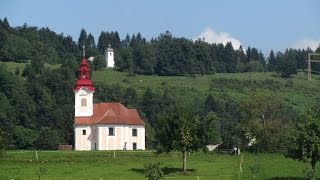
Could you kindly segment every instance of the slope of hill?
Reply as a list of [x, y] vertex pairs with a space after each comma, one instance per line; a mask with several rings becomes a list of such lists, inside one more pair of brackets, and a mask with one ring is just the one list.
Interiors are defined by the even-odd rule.
[[218, 73], [213, 75], [197, 76], [146, 76], [142, 75], [130, 76], [129, 74], [108, 69], [106, 70], [97, 71], [93, 73], [93, 82], [97, 83], [112, 84], [118, 84], [124, 87], [134, 87], [138, 92], [143, 93], [147, 87], [158, 91], [162, 91], [165, 89], [175, 92], [177, 95], [204, 98], [209, 94], [212, 94], [220, 96], [228, 96], [239, 102], [244, 98], [248, 97], [254, 91], [258, 89], [266, 89], [283, 98], [287, 104], [292, 106], [293, 108], [302, 110], [306, 108], [319, 97], [320, 85], [320, 75], [314, 75], [311, 81], [307, 81], [307, 74], [304, 72], [300, 72], [290, 78], [282, 78], [277, 74], [273, 72], [261, 73], [254, 72], [242, 73]]

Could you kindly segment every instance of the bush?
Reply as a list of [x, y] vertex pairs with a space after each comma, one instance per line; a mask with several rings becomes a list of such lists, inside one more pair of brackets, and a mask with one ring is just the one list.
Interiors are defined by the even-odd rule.
[[36, 141], [36, 145], [37, 149], [48, 150], [56, 150], [60, 141], [60, 134], [55, 130], [48, 127], [42, 127], [40, 130], [38, 138]]
[[164, 175], [160, 167], [160, 163], [153, 163], [155, 162], [148, 164], [144, 166], [145, 168], [145, 177], [149, 180], [159, 180], [164, 178]]

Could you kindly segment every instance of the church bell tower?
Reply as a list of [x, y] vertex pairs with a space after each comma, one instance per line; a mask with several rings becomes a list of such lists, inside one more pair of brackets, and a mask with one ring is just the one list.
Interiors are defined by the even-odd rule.
[[110, 44], [109, 45], [105, 52], [106, 66], [108, 68], [114, 68], [114, 63], [115, 65], [114, 60], [114, 51]]
[[75, 85], [73, 89], [74, 90], [75, 98], [75, 117], [85, 117], [92, 116], [93, 114], [93, 94], [95, 90], [95, 87], [94, 87], [90, 78], [89, 75], [90, 70], [89, 69], [88, 64], [85, 58], [85, 51], [83, 51], [83, 57], [79, 70], [79, 75]]

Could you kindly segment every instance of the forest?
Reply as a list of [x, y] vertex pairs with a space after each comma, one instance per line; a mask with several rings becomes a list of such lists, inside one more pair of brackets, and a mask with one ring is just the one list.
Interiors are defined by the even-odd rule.
[[[128, 78], [140, 75], [161, 76], [179, 76], [191, 78], [213, 75], [220, 73], [275, 72], [282, 78], [289, 79], [300, 71], [304, 71], [307, 67], [306, 59], [309, 53], [314, 52], [310, 49], [287, 49], [283, 52], [276, 52], [272, 51], [266, 57], [261, 51], [253, 47], [234, 49], [231, 43], [224, 44], [210, 44], [201, 39], [195, 41], [181, 37], [176, 37], [168, 31], [161, 33], [158, 37], [147, 40], [140, 33], [128, 35], [122, 40], [117, 31], [106, 32], [102, 31], [96, 43], [93, 35], [82, 28], [77, 42], [70, 36], [58, 34], [47, 27], [41, 28], [25, 25], [15, 27], [11, 27], [8, 21], [5, 17], [0, 23], [0, 62], [26, 63], [25, 68], [16, 68], [14, 72], [9, 71], [5, 63], [0, 63], [0, 144], [8, 149], [56, 149], [59, 144], [73, 144], [74, 95], [72, 89], [75, 83], [82, 54], [82, 46], [86, 47], [86, 58], [93, 56], [95, 61], [89, 63], [92, 73], [105, 71], [104, 51], [111, 44], [115, 52], [115, 70], [126, 73]], [[259, 81], [241, 81], [235, 79], [221, 78], [211, 80], [209, 93], [205, 95], [199, 94], [188, 96], [193, 90], [174, 90], [166, 87], [166, 83], [162, 83], [163, 87], [160, 91], [148, 86], [142, 92], [134, 87], [125, 87], [117, 83], [93, 82], [96, 87], [95, 102], [110, 101], [118, 101], [129, 107], [137, 108], [147, 125], [146, 140], [147, 148], [154, 149], [156, 145], [155, 132], [158, 127], [159, 119], [174, 106], [184, 102], [190, 107], [190, 111], [199, 121], [203, 128], [203, 140], [209, 135], [211, 140], [203, 143], [210, 144], [223, 142], [225, 147], [241, 146], [247, 143], [244, 131], [251, 131], [255, 137], [261, 137], [252, 150], [274, 152], [287, 145], [285, 138], [287, 131], [300, 121], [300, 112], [284, 102], [283, 98], [276, 95], [272, 92], [280, 90], [285, 86], [290, 87], [290, 82], [284, 85], [276, 81], [271, 80]], [[242, 90], [248, 88], [254, 89], [251, 96], [239, 101], [225, 94], [210, 93], [214, 91], [226, 91], [233, 88]], [[320, 71], [320, 65], [313, 65], [313, 71]], [[320, 53], [320, 45], [316, 51]]]

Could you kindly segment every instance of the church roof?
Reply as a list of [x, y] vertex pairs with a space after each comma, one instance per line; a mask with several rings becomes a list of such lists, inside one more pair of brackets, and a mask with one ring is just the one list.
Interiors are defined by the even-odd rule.
[[89, 67], [85, 58], [83, 58], [82, 62], [81, 60], [81, 65], [79, 69], [79, 76], [76, 82], [76, 84], [74, 88], [75, 91], [77, 91], [83, 87], [85, 87], [89, 90], [91, 91], [95, 91], [95, 87], [93, 85], [91, 80], [89, 76]]
[[95, 103], [97, 104], [93, 104], [93, 115], [89, 117], [75, 117], [74, 122], [75, 125], [85, 125], [104, 124], [115, 124], [136, 125], [145, 125], [144, 121], [141, 119], [136, 109], [129, 109], [124, 106], [120, 103]]

